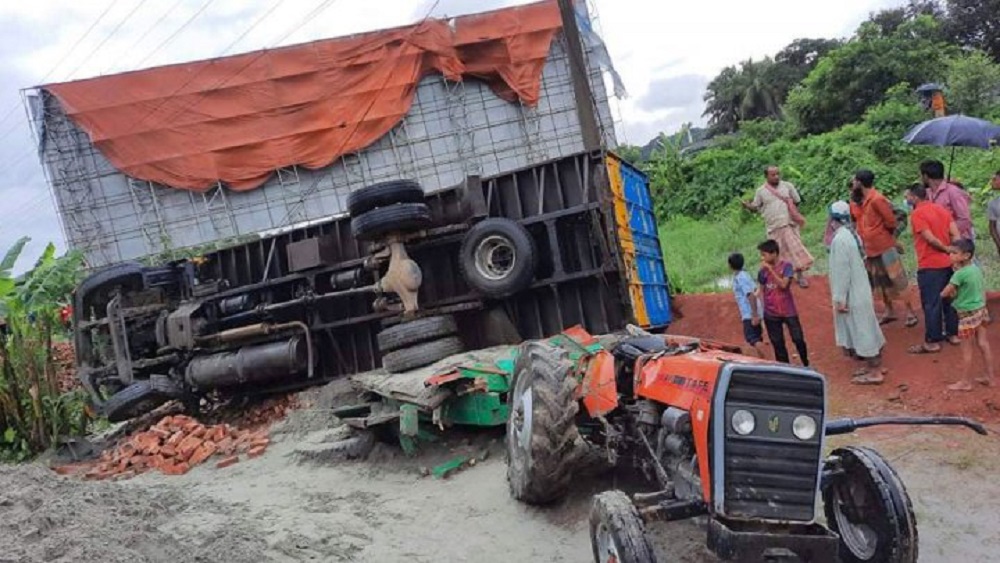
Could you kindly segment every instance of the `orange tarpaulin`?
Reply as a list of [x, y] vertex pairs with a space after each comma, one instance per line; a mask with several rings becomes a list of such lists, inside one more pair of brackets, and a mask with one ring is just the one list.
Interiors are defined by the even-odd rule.
[[275, 169], [295, 164], [315, 169], [326, 166], [342, 155], [365, 148], [390, 131], [409, 112], [419, 80], [435, 71], [456, 82], [468, 76], [483, 80], [502, 98], [534, 106], [538, 102], [542, 70], [555, 34], [562, 26], [556, 0], [548, 1], [443, 21], [430, 19], [411, 26], [204, 61], [169, 66], [44, 86], [61, 104], [68, 116], [89, 135], [93, 143], [117, 169], [132, 177], [190, 190], [207, 190], [220, 180], [235, 191], [251, 190], [263, 184]]

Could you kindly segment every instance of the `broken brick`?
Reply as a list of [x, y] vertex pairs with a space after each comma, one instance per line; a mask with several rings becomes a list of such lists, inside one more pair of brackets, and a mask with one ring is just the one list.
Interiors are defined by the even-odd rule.
[[166, 460], [164, 455], [158, 454], [150, 457], [147, 462], [147, 465], [152, 468], [159, 468], [166, 464]]
[[247, 455], [251, 458], [255, 458], [261, 456], [265, 451], [267, 446], [258, 446], [250, 448]]
[[266, 448], [270, 443], [270, 438], [254, 438], [250, 443], [251, 447], [255, 447], [262, 446]]
[[135, 470], [129, 470], [124, 472], [116, 474], [112, 478], [113, 481], [119, 481], [129, 479], [136, 476], [137, 474]]
[[155, 435], [161, 440], [166, 440], [171, 436], [171, 432], [166, 428], [156, 427], [149, 428], [149, 432]]
[[199, 424], [191, 431], [190, 435], [196, 437], [203, 438], [207, 435], [207, 430], [205, 426]]
[[176, 476], [186, 474], [190, 470], [190, 466], [186, 462], [181, 462], [176, 464], [165, 464], [159, 469], [163, 474]]
[[206, 441], [194, 452], [188, 461], [188, 464], [193, 467], [202, 463], [214, 454], [217, 449], [217, 447], [214, 442]]
[[174, 446], [166, 445], [160, 448], [159, 453], [164, 457], [175, 457], [177, 454], [177, 450]]
[[235, 450], [235, 441], [230, 437], [227, 436], [217, 443], [219, 452], [223, 455], [227, 456], [231, 455]]
[[233, 465], [239, 462], [239, 456], [230, 456], [221, 460], [216, 464], [216, 468], [220, 469], [228, 467]]
[[176, 447], [182, 440], [186, 437], [183, 431], [178, 431], [173, 434], [170, 437], [166, 442], [165, 445], [174, 446]]
[[148, 462], [148, 456], [137, 455], [129, 458], [129, 465], [133, 467], [140, 467], [145, 466]]
[[194, 436], [188, 436], [177, 445], [177, 455], [184, 460], [188, 459], [203, 442], [203, 440]]

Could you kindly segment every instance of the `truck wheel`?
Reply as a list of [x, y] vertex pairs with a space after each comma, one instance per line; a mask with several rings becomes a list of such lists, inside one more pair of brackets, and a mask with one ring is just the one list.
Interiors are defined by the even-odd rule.
[[148, 381], [143, 380], [135, 382], [111, 396], [103, 406], [104, 412], [110, 422], [120, 422], [143, 415], [153, 410], [170, 399], [157, 389]]
[[456, 337], [447, 337], [442, 339], [432, 341], [396, 350], [383, 355], [382, 360], [383, 367], [390, 373], [401, 373], [433, 363], [464, 351], [464, 347], [460, 339]]
[[352, 217], [360, 215], [379, 207], [389, 206], [398, 203], [424, 203], [424, 191], [417, 182], [410, 180], [394, 180], [370, 185], [349, 194], [347, 202], [349, 212]]
[[918, 549], [918, 533], [911, 501], [902, 482], [883, 456], [871, 449], [862, 447], [846, 447], [835, 450], [827, 460], [824, 468], [840, 472], [822, 493], [828, 526], [840, 536], [840, 559], [846, 563], [871, 562], [900, 563], [913, 563], [917, 561]]
[[626, 494], [613, 489], [595, 496], [589, 519], [591, 543], [596, 563], [655, 563], [656, 559], [652, 548], [645, 535], [644, 523], [634, 505]]
[[377, 208], [352, 218], [351, 223], [352, 234], [356, 238], [362, 240], [373, 240], [392, 232], [407, 232], [425, 228], [431, 224], [429, 207], [423, 203], [398, 203], [391, 205]]
[[496, 298], [503, 297], [525, 289], [534, 278], [536, 259], [536, 252], [533, 240], [527, 230], [521, 225], [513, 220], [501, 218], [491, 218], [474, 225], [465, 235], [459, 253], [459, 265], [463, 276], [469, 285], [485, 296]]
[[575, 422], [578, 406], [575, 395], [577, 383], [573, 376], [573, 364], [564, 350], [541, 342], [530, 342], [521, 346], [520, 353], [514, 368], [514, 386], [509, 399], [510, 405], [507, 429], [507, 474], [510, 491], [515, 499], [531, 504], [545, 504], [560, 499], [567, 490], [572, 476], [573, 466], [580, 454], [578, 446], [579, 432]]
[[383, 354], [417, 344], [457, 334], [457, 327], [453, 316], [433, 316], [402, 323], [389, 327], [378, 334], [377, 338], [379, 349]]

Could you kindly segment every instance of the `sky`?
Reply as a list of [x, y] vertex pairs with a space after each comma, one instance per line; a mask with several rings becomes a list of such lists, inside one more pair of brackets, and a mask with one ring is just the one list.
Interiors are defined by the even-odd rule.
[[[451, 16], [525, 3], [519, 0], [36, 0], [0, 4], [0, 254], [22, 236], [32, 237], [15, 270], [24, 271], [51, 241], [61, 250], [65, 247], [62, 232], [34, 146], [20, 91], [32, 86], [224, 55], [406, 24], [430, 16]], [[724, 67], [746, 59], [772, 55], [798, 37], [848, 37], [871, 11], [898, 4], [903, 0], [841, 0], [837, 2], [702, 0], [695, 2], [632, 0], [590, 0], [592, 15], [629, 94], [613, 104], [621, 142], [644, 144], [661, 131], [673, 132], [686, 122], [703, 123], [705, 85]]]

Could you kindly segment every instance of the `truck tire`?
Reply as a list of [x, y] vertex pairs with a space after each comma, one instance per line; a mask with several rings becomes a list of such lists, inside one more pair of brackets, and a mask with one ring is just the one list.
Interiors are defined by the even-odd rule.
[[390, 373], [400, 373], [428, 365], [453, 355], [464, 351], [464, 347], [460, 339], [456, 337], [448, 337], [432, 341], [396, 350], [383, 355], [382, 360], [383, 367]]
[[424, 191], [417, 182], [410, 180], [394, 180], [370, 185], [349, 194], [347, 203], [349, 212], [352, 217], [360, 215], [377, 208], [392, 205], [398, 203], [424, 203]]
[[142, 380], [133, 383], [111, 396], [103, 406], [103, 411], [110, 422], [121, 422], [148, 413], [169, 400], [167, 396], [157, 389], [148, 381]]
[[417, 344], [457, 334], [457, 327], [453, 316], [433, 316], [405, 322], [389, 327], [378, 334], [377, 339], [380, 352], [384, 354]]
[[527, 230], [521, 225], [513, 220], [502, 218], [490, 218], [476, 224], [465, 235], [459, 253], [459, 265], [464, 278], [470, 286], [486, 297], [497, 298], [504, 297], [525, 289], [533, 281], [536, 262], [536, 251], [533, 240]]
[[399, 203], [377, 208], [352, 218], [351, 223], [352, 234], [356, 238], [362, 240], [373, 240], [392, 232], [406, 232], [426, 228], [431, 222], [429, 209], [425, 203]]
[[569, 486], [575, 464], [580, 454], [578, 443], [580, 436], [574, 419], [579, 409], [575, 394], [578, 383], [573, 376], [574, 363], [570, 360], [566, 351], [542, 342], [530, 342], [521, 346], [514, 370], [514, 387], [509, 396], [510, 407], [507, 428], [507, 476], [511, 495], [519, 501], [536, 505], [551, 503], [563, 497]]
[[[144, 268], [142, 264], [137, 262], [126, 262], [111, 266], [96, 272], [82, 281], [75, 291], [74, 308], [74, 316], [85, 314], [86, 300], [94, 291], [103, 287], [115, 284], [120, 285], [127, 282], [141, 291], [143, 284], [143, 274]], [[77, 317], [76, 321], [81, 320]]]
[[911, 501], [903, 483], [884, 457], [872, 449], [863, 447], [845, 447], [833, 451], [826, 463], [828, 469], [840, 469], [839, 473], [822, 492], [825, 513], [829, 527], [840, 536], [840, 560], [846, 563], [881, 562], [890, 563], [916, 563], [918, 556], [918, 531]]
[[623, 491], [611, 490], [595, 496], [589, 519], [590, 535], [595, 561], [599, 563], [656, 563], [655, 553], [646, 537], [644, 523], [630, 498]]

